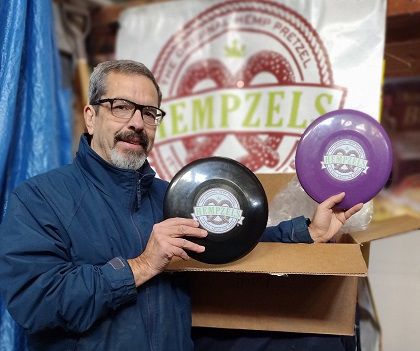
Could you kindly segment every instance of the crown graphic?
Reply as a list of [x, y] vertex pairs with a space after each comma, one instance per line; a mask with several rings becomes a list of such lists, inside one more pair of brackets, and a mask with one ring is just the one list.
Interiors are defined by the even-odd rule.
[[244, 57], [245, 55], [245, 45], [239, 45], [238, 41], [235, 39], [233, 41], [231, 46], [224, 46], [225, 54], [226, 57], [239, 58]]

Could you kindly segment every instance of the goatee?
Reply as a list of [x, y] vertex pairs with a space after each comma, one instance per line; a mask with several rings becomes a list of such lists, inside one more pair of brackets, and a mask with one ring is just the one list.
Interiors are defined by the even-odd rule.
[[150, 143], [146, 133], [143, 131], [138, 132], [134, 131], [123, 131], [116, 134], [115, 137], [115, 144], [119, 141], [123, 141], [142, 146], [142, 150], [136, 151], [129, 151], [123, 152], [117, 151], [115, 145], [111, 150], [111, 161], [114, 166], [125, 169], [136, 170], [140, 169], [143, 165], [146, 160], [149, 146]]

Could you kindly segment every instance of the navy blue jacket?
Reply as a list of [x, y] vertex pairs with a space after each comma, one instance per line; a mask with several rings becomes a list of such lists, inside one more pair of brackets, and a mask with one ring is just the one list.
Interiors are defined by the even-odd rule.
[[[86, 135], [82, 136], [78, 152], [73, 163], [30, 179], [18, 187], [11, 196], [6, 216], [0, 228], [0, 286], [8, 309], [15, 320], [27, 330], [30, 350], [113, 350], [192, 350], [190, 301], [181, 281], [176, 274], [160, 274], [136, 290], [132, 272], [126, 260], [137, 256], [144, 250], [154, 224], [162, 220], [163, 199], [168, 183], [157, 178], [147, 162], [139, 171], [124, 170], [108, 164], [89, 147]], [[293, 242], [310, 240], [304, 218], [302, 217], [265, 230], [263, 240]]]

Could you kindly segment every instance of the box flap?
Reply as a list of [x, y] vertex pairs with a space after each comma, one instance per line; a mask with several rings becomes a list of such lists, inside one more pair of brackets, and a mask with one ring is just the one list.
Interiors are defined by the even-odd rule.
[[367, 229], [362, 231], [355, 232], [350, 234], [356, 242], [361, 244], [375, 240], [387, 237], [404, 233], [414, 230], [420, 229], [420, 218], [408, 215], [403, 215], [394, 217], [381, 221], [374, 222], [370, 223]]
[[168, 271], [197, 271], [251, 273], [262, 273], [278, 275], [287, 274], [328, 275], [338, 275], [367, 276], [367, 268], [358, 244], [295, 244], [273, 243], [259, 243], [248, 255], [236, 261], [226, 264], [206, 264], [194, 260], [184, 261], [180, 259], [174, 259], [167, 268]]

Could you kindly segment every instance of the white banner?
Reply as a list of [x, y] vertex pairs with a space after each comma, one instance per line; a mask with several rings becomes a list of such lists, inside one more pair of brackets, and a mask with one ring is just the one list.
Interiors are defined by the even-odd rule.
[[301, 134], [312, 121], [324, 113], [341, 108], [357, 109], [379, 119], [386, 8], [386, 0], [292, 0], [288, 1], [238, 0], [227, 1], [211, 0], [176, 0], [131, 8], [122, 13], [117, 40], [116, 58], [139, 60], [153, 70], [163, 93], [162, 108], [168, 113], [158, 130], [151, 162], [161, 178], [169, 180], [184, 165], [198, 158], [220, 156], [236, 159], [255, 172], [294, 172], [294, 154]]

